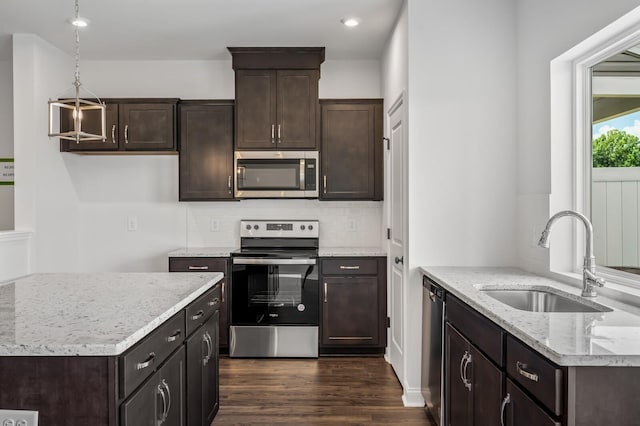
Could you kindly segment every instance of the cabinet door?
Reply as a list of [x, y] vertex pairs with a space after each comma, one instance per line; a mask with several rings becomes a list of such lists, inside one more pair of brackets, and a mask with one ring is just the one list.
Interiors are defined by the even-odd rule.
[[503, 394], [502, 390], [503, 376], [502, 372], [477, 349], [471, 344], [470, 349], [471, 358], [469, 372], [472, 376], [473, 417], [475, 426], [493, 426], [500, 425], [500, 410]]
[[447, 323], [445, 330], [445, 390], [446, 394], [445, 401], [446, 418], [448, 426], [469, 426], [473, 424], [473, 401], [471, 392], [470, 379], [473, 372], [469, 370], [474, 366], [468, 361], [470, 354], [470, 349], [468, 341], [451, 326]]
[[[94, 141], [77, 143], [73, 141], [61, 140], [62, 151], [113, 151], [119, 149], [118, 136], [118, 104], [106, 104], [106, 133], [107, 139], [104, 141]], [[100, 112], [93, 110], [84, 112], [82, 124], [83, 131], [95, 134], [101, 134], [100, 123]], [[71, 112], [67, 110], [62, 110], [60, 117], [60, 131], [70, 131], [73, 127], [73, 120]]]
[[382, 200], [382, 175], [383, 171], [382, 158], [382, 105], [378, 103], [355, 103], [351, 104], [322, 102], [322, 157], [323, 185], [321, 193], [321, 199], [328, 200], [348, 199], [353, 200]]
[[379, 344], [378, 280], [376, 276], [361, 276], [357, 277], [324, 277], [323, 282], [322, 307], [323, 316], [322, 343], [327, 346], [360, 345], [374, 346]]
[[161, 425], [174, 426], [181, 426], [185, 424], [185, 398], [186, 382], [185, 350], [182, 346], [161, 368], [158, 373], [159, 385], [166, 393], [166, 397], [167, 401], [166, 406], [161, 397], [160, 406], [160, 412], [165, 412], [164, 416], [165, 420]]
[[315, 70], [278, 70], [277, 75], [277, 121], [276, 136], [278, 149], [315, 149], [317, 145], [317, 128], [316, 124], [318, 111], [318, 86], [319, 72]]
[[236, 149], [276, 149], [276, 123], [277, 119], [276, 110], [276, 72], [271, 70], [236, 70]]
[[125, 103], [120, 105], [119, 110], [119, 132], [120, 144], [126, 150], [175, 150], [175, 103]]
[[225, 105], [180, 105], [180, 158], [179, 165], [180, 191], [179, 200], [186, 201], [224, 200], [233, 199], [233, 103]]
[[205, 332], [210, 340], [211, 348], [208, 361], [203, 367], [202, 375], [203, 379], [202, 396], [203, 405], [202, 418], [205, 420], [202, 425], [210, 425], [218, 411], [219, 405], [219, 324], [220, 312], [216, 311], [203, 327]]
[[506, 421], [504, 424], [510, 426], [530, 425], [543, 426], [559, 426], [562, 424], [556, 421], [550, 416], [533, 400], [520, 390], [520, 388], [509, 379], [506, 380], [506, 391], [509, 398], [505, 406], [504, 415]]
[[180, 347], [154, 375], [121, 405], [121, 425], [126, 426], [180, 426], [184, 424], [184, 390], [185, 360], [184, 348]]

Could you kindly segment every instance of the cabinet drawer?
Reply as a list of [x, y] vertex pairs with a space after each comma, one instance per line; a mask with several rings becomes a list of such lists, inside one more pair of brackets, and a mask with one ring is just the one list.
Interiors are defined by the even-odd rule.
[[514, 338], [508, 335], [506, 344], [507, 350], [506, 358], [507, 366], [507, 372], [513, 379], [534, 396], [556, 415], [562, 415], [562, 382], [563, 378], [562, 369], [556, 366], [536, 352]]
[[322, 275], [376, 275], [378, 271], [377, 266], [378, 263], [376, 259], [350, 258], [337, 258], [333, 259], [324, 259], [322, 262]]
[[184, 328], [185, 324], [184, 311], [181, 311], [163, 324], [128, 352], [121, 357], [121, 396], [126, 397], [153, 372], [169, 355], [183, 343], [185, 336]]
[[511, 380], [507, 379], [506, 391], [509, 395], [509, 402], [506, 406], [504, 415], [507, 420], [505, 424], [509, 426], [527, 425], [546, 426], [561, 426], [560, 422], [556, 421], [550, 416], [530, 398], [523, 392]]
[[189, 305], [186, 310], [186, 335], [188, 336], [209, 318], [216, 310], [220, 309], [221, 299], [221, 286], [218, 282], [214, 287], [201, 296]]
[[470, 308], [454, 297], [448, 296], [446, 302], [446, 312], [447, 320], [495, 363], [500, 366], [504, 366], [503, 353], [504, 331], [498, 326], [486, 318]]
[[169, 272], [226, 272], [227, 258], [188, 257], [169, 257]]

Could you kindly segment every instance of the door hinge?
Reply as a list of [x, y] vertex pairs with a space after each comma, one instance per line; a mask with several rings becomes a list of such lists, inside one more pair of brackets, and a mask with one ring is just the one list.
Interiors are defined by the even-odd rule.
[[390, 150], [390, 138], [384, 137], [383, 136], [383, 140], [387, 142], [387, 150]]
[[390, 317], [387, 317], [386, 320], [386, 327], [389, 328], [390, 328]]
[[389, 228], [387, 228], [387, 240], [390, 240], [391, 236], [391, 229]]

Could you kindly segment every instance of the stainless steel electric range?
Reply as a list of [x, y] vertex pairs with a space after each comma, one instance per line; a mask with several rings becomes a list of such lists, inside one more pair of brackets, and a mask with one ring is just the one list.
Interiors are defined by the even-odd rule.
[[306, 220], [268, 221], [258, 220], [243, 220], [240, 225], [241, 248], [232, 254], [232, 283], [230, 295], [231, 317], [229, 353], [231, 357], [318, 357], [319, 299], [318, 267], [317, 262], [319, 226], [318, 221]]

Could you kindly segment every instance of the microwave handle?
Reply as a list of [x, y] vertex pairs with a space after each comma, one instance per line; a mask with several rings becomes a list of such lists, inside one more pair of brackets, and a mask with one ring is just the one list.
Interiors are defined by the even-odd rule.
[[306, 167], [306, 163], [305, 159], [300, 159], [299, 171], [300, 189], [300, 190], [304, 191], [306, 189], [305, 180]]

